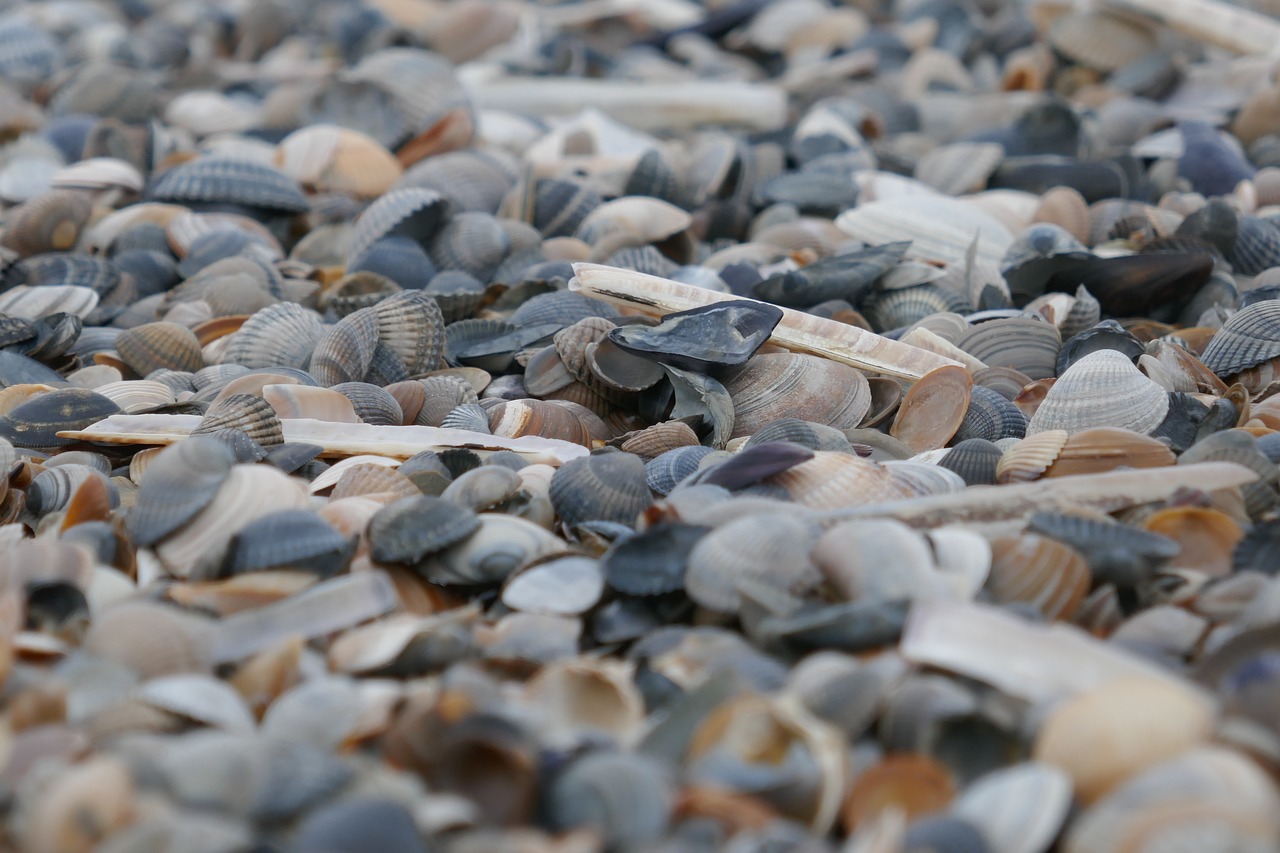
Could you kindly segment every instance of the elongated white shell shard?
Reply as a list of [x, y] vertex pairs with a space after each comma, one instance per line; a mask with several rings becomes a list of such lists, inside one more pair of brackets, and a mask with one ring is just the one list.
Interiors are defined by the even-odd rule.
[[1275, 55], [1280, 46], [1280, 25], [1272, 18], [1254, 11], [1214, 0], [1105, 0], [1098, 5], [1107, 10], [1134, 14], [1151, 19], [1205, 42], [1242, 54], [1257, 55]]
[[[557, 465], [589, 453], [588, 448], [565, 441], [534, 436], [509, 438], [463, 430], [418, 426], [392, 426], [328, 422], [309, 419], [281, 419], [285, 442], [303, 442], [323, 447], [322, 456], [351, 456], [367, 454], [405, 459], [423, 451], [462, 447], [480, 450], [510, 450], [525, 456], [529, 461]], [[145, 415], [112, 415], [81, 430], [64, 432], [61, 437], [85, 441], [115, 444], [165, 445], [184, 439], [200, 422], [199, 416], [149, 414]]]
[[914, 663], [941, 668], [990, 684], [999, 690], [1032, 703], [1050, 702], [1070, 697], [1116, 678], [1140, 678], [1161, 680], [1205, 700], [1208, 696], [1200, 687], [1113, 645], [1102, 643], [1078, 628], [1060, 623], [1049, 625], [1034, 624], [989, 606], [939, 599], [915, 602], [908, 617], [900, 648], [904, 657]]
[[1104, 473], [1067, 476], [1021, 484], [971, 487], [962, 492], [831, 511], [822, 514], [823, 521], [857, 517], [890, 516], [915, 527], [938, 527], [946, 524], [996, 522], [1019, 518], [1036, 511], [1061, 511], [1073, 508], [1091, 507], [1108, 513], [1145, 503], [1167, 499], [1180, 489], [1186, 488], [1210, 491], [1244, 485], [1256, 480], [1258, 475], [1243, 466], [1227, 462], [1209, 462], [1167, 467], [1109, 471]]
[[[959, 363], [943, 356], [846, 324], [783, 308], [783, 318], [773, 332], [771, 341], [786, 348], [842, 362], [863, 370], [915, 381], [934, 369]], [[636, 309], [654, 316], [662, 316], [723, 301], [743, 298], [632, 271], [598, 264], [574, 263], [575, 278], [569, 282], [570, 289], [601, 300]]]
[[778, 86], [760, 83], [724, 81], [690, 81], [677, 85], [633, 81], [543, 77], [531, 78], [476, 75], [465, 80], [467, 90], [478, 108], [541, 116], [572, 115], [586, 108], [596, 109], [642, 131], [689, 131], [710, 125], [766, 130], [781, 128], [787, 120], [787, 100], [785, 91]]

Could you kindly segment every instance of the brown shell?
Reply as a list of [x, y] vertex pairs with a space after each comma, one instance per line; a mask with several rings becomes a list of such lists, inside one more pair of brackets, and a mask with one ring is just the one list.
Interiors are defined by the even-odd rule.
[[513, 438], [529, 435], [555, 438], [590, 447], [596, 442], [607, 440], [612, 433], [599, 417], [583, 407], [570, 402], [523, 399], [502, 402], [489, 410], [489, 424], [492, 435]]
[[1032, 604], [1050, 620], [1069, 620], [1077, 610], [1090, 588], [1091, 576], [1088, 564], [1080, 554], [1068, 545], [1039, 535], [1027, 533], [1016, 537], [999, 537], [991, 542], [992, 560], [985, 588], [995, 601], [1003, 603], [1022, 602]]
[[846, 831], [851, 833], [858, 827], [887, 809], [896, 809], [908, 821], [941, 811], [949, 805], [956, 792], [955, 783], [946, 767], [928, 755], [904, 753], [888, 755], [861, 773], [849, 788], [841, 810], [841, 821]]
[[1005, 484], [1031, 481], [1040, 478], [1044, 473], [1057, 459], [1070, 436], [1065, 430], [1053, 430], [1026, 437], [1004, 452], [996, 467], [996, 484]]
[[363, 199], [374, 199], [389, 191], [404, 171], [396, 157], [374, 139], [358, 130], [339, 126], [318, 124], [300, 128], [283, 139], [277, 147], [274, 160], [281, 171], [293, 178], [309, 192], [346, 194]]
[[903, 397], [890, 431], [892, 436], [902, 441], [918, 453], [943, 447], [956, 433], [964, 419], [973, 385], [971, 375], [961, 366], [947, 366], [933, 370], [914, 384]]
[[343, 473], [334, 486], [330, 496], [330, 500], [337, 500], [347, 497], [388, 494], [394, 499], [422, 495], [410, 479], [392, 467], [365, 463], [352, 466]]
[[1170, 507], [1157, 512], [1145, 520], [1143, 527], [1149, 531], [1169, 537], [1179, 543], [1181, 550], [1174, 560], [1175, 565], [1194, 569], [1212, 577], [1220, 577], [1231, 573], [1233, 553], [1237, 543], [1244, 537], [1244, 531], [1236, 521], [1220, 510], [1204, 507]]
[[1099, 427], [1077, 433], [1069, 437], [1051, 466], [1044, 472], [1043, 477], [1053, 477], [1105, 472], [1120, 467], [1140, 468], [1161, 467], [1175, 464], [1176, 458], [1168, 446], [1156, 439], [1123, 429], [1108, 427]]
[[86, 194], [72, 190], [50, 190], [30, 199], [9, 214], [0, 244], [17, 252], [24, 257], [49, 252], [70, 250], [75, 246], [91, 214], [92, 206]]
[[700, 445], [698, 437], [691, 427], [681, 421], [668, 421], [659, 423], [624, 437], [620, 445], [621, 449], [647, 459], [651, 459], [677, 447]]
[[876, 462], [845, 453], [833, 451], [815, 451], [813, 458], [770, 478], [770, 481], [785, 488], [796, 502], [814, 509], [832, 509], [908, 499], [913, 496], [910, 490]]
[[157, 369], [165, 368], [179, 371], [194, 372], [205, 366], [200, 341], [191, 330], [175, 323], [160, 321], [125, 330], [116, 338], [116, 349], [122, 359], [140, 376], [145, 376]]

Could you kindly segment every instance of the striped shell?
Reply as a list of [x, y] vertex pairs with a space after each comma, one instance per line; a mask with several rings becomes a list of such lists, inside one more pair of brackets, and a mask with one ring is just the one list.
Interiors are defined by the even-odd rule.
[[350, 244], [347, 251], [348, 267], [353, 267], [355, 262], [377, 241], [388, 236], [407, 236], [425, 245], [443, 226], [448, 216], [449, 206], [446, 198], [433, 190], [414, 188], [403, 188], [386, 193], [370, 205], [355, 222]]
[[293, 302], [281, 302], [256, 311], [232, 337], [223, 353], [223, 361], [252, 368], [288, 367], [302, 369], [308, 364], [316, 343], [324, 331], [324, 327], [316, 313]]
[[403, 169], [394, 156], [375, 139], [357, 130], [321, 124], [300, 128], [281, 140], [275, 152], [275, 162], [281, 171], [312, 192], [327, 193], [343, 193], [364, 199], [375, 199], [388, 191], [401, 176]]
[[231, 204], [285, 214], [304, 212], [310, 205], [294, 180], [279, 170], [253, 161], [207, 155], [175, 167], [161, 175], [150, 188], [147, 198], [157, 201], [178, 203]]
[[1201, 358], [1205, 367], [1222, 377], [1229, 376], [1280, 356], [1280, 301], [1268, 300], [1252, 304], [1231, 316], [1223, 326], [1211, 339]]
[[1066, 371], [1049, 390], [1028, 424], [1027, 435], [1058, 429], [1073, 433], [1094, 427], [1119, 427], [1146, 435], [1156, 430], [1169, 411], [1168, 392], [1140, 372], [1123, 354], [1112, 350], [1100, 350], [1082, 358]]
[[1017, 537], [999, 537], [991, 542], [992, 562], [985, 588], [995, 601], [1002, 603], [1021, 602], [1032, 604], [1050, 620], [1069, 620], [1089, 591], [1091, 580], [1089, 566], [1077, 551], [1055, 540], [1035, 534], [1024, 534]]

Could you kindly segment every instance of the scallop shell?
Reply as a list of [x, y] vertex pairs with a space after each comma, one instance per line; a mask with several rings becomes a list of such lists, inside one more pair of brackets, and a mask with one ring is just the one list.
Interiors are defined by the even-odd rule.
[[[379, 302], [371, 309], [376, 319], [378, 343], [392, 351], [408, 375], [422, 374], [440, 367], [445, 344], [445, 324], [439, 308], [433, 298], [421, 292], [407, 291], [395, 294]], [[362, 377], [352, 377], [356, 381]]]
[[289, 176], [269, 166], [253, 161], [213, 156], [204, 156], [175, 167], [160, 175], [149, 188], [148, 199], [183, 204], [224, 204], [239, 205], [279, 214], [304, 213], [310, 206], [298, 186]]
[[289, 367], [302, 369], [309, 363], [314, 348], [324, 331], [324, 327], [314, 312], [292, 302], [280, 302], [255, 312], [232, 336], [223, 355], [224, 362], [239, 364], [249, 368]]
[[163, 321], [141, 325], [124, 331], [116, 338], [116, 350], [124, 361], [140, 376], [145, 376], [158, 369], [169, 369], [177, 371], [195, 372], [204, 366], [200, 342], [190, 330], [177, 324]]
[[284, 443], [282, 426], [275, 411], [263, 397], [249, 394], [233, 394], [222, 399], [209, 408], [191, 435], [213, 434], [226, 429], [242, 430], [253, 441], [265, 448]]
[[[371, 204], [356, 221], [347, 254], [347, 267], [354, 270], [356, 262], [374, 243], [386, 237], [399, 236], [408, 237], [424, 245], [440, 230], [448, 216], [448, 203], [444, 196], [432, 190], [409, 187], [390, 191]], [[404, 287], [405, 282], [395, 279]]]
[[1110, 426], [1131, 430], [1145, 435], [1155, 431], [1169, 411], [1168, 395], [1163, 388], [1143, 375], [1123, 354], [1112, 350], [1099, 350], [1080, 359], [1061, 376], [1049, 391], [1028, 424], [1027, 434], [1060, 429], [1073, 433], [1094, 427]]
[[630, 527], [634, 525], [638, 516], [651, 502], [643, 461], [637, 456], [607, 447], [588, 456], [567, 462], [557, 470], [551, 481], [550, 498], [558, 514], [567, 526], [575, 526], [588, 521], [610, 521]]
[[993, 442], [1005, 438], [1024, 438], [1027, 426], [1027, 417], [1008, 399], [996, 391], [978, 384], [975, 376], [975, 386], [971, 392], [969, 404], [962, 421], [954, 436], [956, 443], [975, 438]]
[[371, 368], [379, 341], [379, 320], [374, 307], [354, 312], [325, 330], [316, 343], [309, 362], [309, 371], [321, 384], [328, 386], [354, 381], [363, 381]]

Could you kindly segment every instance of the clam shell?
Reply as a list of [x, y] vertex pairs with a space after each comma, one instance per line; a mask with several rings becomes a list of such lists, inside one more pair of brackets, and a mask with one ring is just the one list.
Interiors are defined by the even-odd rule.
[[322, 385], [331, 386], [346, 382], [363, 381], [371, 368], [379, 341], [379, 319], [374, 307], [354, 312], [323, 332], [315, 344], [309, 363], [309, 371]]
[[1148, 435], [1157, 428], [1169, 411], [1169, 398], [1163, 388], [1143, 375], [1123, 354], [1110, 350], [1101, 350], [1085, 356], [1060, 376], [1028, 423], [1027, 435], [1060, 429], [1073, 433], [1094, 427], [1117, 427]]
[[989, 367], [1006, 367], [1016, 369], [1033, 380], [1054, 376], [1061, 342], [1059, 332], [1052, 324], [1027, 318], [1011, 318], [987, 321], [976, 325], [955, 343], [958, 347], [976, 357]]
[[807, 355], [779, 353], [757, 355], [740, 371], [725, 381], [725, 387], [733, 401], [734, 421], [731, 437], [748, 436], [766, 424], [782, 417], [795, 417], [840, 429], [857, 427], [868, 411], [871, 403], [870, 389], [864, 376], [856, 370], [840, 363]]
[[323, 578], [334, 575], [347, 564], [355, 543], [335, 529], [316, 513], [306, 510], [284, 510], [270, 513], [242, 527], [230, 540], [222, 568], [223, 573], [230, 575], [281, 568], [294, 569], [313, 572]]
[[444, 499], [421, 495], [400, 499], [384, 507], [370, 521], [368, 535], [374, 559], [384, 562], [413, 564], [432, 554], [462, 542], [479, 528], [481, 522], [474, 512]]
[[814, 523], [798, 516], [784, 515], [750, 514], [722, 525], [700, 539], [689, 554], [684, 582], [687, 594], [696, 604], [716, 612], [735, 613], [742, 604], [742, 584], [753, 582], [797, 595], [815, 588], [821, 580], [818, 570], [810, 561], [809, 552], [820, 532]]
[[1103, 12], [1089, 12], [1064, 13], [1050, 25], [1047, 36], [1050, 43], [1059, 52], [1073, 60], [1104, 72], [1113, 72], [1155, 51], [1156, 45], [1152, 32], [1147, 28], [1123, 18]]
[[940, 448], [949, 442], [965, 418], [973, 383], [969, 374], [962, 366], [948, 366], [935, 369], [923, 377], [910, 388], [900, 404], [889, 434], [918, 452]]
[[912, 496], [911, 491], [877, 463], [844, 453], [825, 451], [816, 451], [813, 458], [770, 478], [770, 482], [784, 487], [797, 503], [815, 509], [831, 509], [902, 500]]
[[632, 454], [607, 448], [566, 463], [556, 471], [551, 481], [550, 498], [558, 514], [566, 525], [572, 527], [588, 521], [611, 521], [630, 527], [635, 525], [638, 516], [651, 502], [643, 460]]
[[519, 517], [497, 514], [480, 515], [480, 528], [458, 544], [429, 556], [417, 564], [417, 570], [432, 583], [457, 585], [500, 584], [516, 570], [537, 560], [566, 551], [563, 541], [538, 525]]
[[297, 184], [287, 175], [269, 166], [254, 161], [212, 156], [204, 156], [173, 168], [159, 176], [150, 187], [147, 195], [150, 200], [183, 204], [199, 203], [240, 205], [280, 214], [304, 213], [310, 206]]
[[395, 396], [386, 389], [364, 382], [341, 383], [329, 389], [345, 396], [350, 402], [359, 420], [369, 424], [392, 425], [401, 425], [404, 420], [404, 413]]
[[1024, 762], [987, 774], [960, 793], [952, 805], [952, 813], [968, 821], [980, 830], [993, 848], [1001, 853], [1042, 853], [1050, 847], [1065, 820], [1071, 804], [1071, 780], [1064, 772], [1050, 765], [1038, 762]]
[[1127, 430], [1109, 427], [1098, 427], [1075, 433], [1066, 440], [1051, 466], [1043, 472], [1046, 477], [1066, 476], [1104, 472], [1119, 467], [1142, 468], [1174, 465], [1176, 460], [1173, 452], [1162, 441]]
[[50, 252], [70, 250], [74, 247], [89, 218], [92, 206], [87, 195], [71, 190], [51, 190], [30, 199], [9, 214], [1, 243], [24, 257]]
[[438, 305], [433, 298], [421, 292], [408, 291], [395, 294], [379, 302], [372, 308], [377, 324], [378, 343], [392, 351], [408, 375], [422, 374], [440, 367], [445, 344], [445, 324]]
[[1280, 356], [1280, 333], [1276, 330], [1280, 321], [1280, 302], [1269, 300], [1250, 305], [1233, 315], [1212, 338], [1200, 359], [1204, 366], [1219, 376], [1226, 377]]
[[997, 470], [1002, 454], [1001, 449], [987, 439], [975, 438], [957, 442], [947, 455], [937, 464], [960, 475], [967, 485], [995, 485]]
[[376, 140], [358, 130], [330, 125], [319, 124], [298, 129], [280, 141], [276, 149], [275, 162], [282, 172], [295, 180], [309, 192], [348, 194], [363, 199], [375, 199], [387, 192], [401, 177], [403, 170], [397, 159]]
[[1001, 537], [992, 541], [992, 561], [985, 588], [995, 601], [1002, 603], [1024, 602], [1033, 606], [1051, 620], [1070, 620], [1089, 591], [1091, 576], [1088, 564], [1078, 552], [1061, 542], [1034, 533], [1015, 537]]
[[954, 436], [956, 444], [971, 439], [984, 439], [991, 442], [1006, 438], [1023, 438], [1026, 432], [1027, 417], [1009, 400], [991, 388], [976, 384], [976, 376], [975, 383], [970, 395], [969, 404], [962, 421]]
[[646, 478], [649, 488], [660, 495], [669, 495], [679, 483], [700, 469], [702, 461], [710, 454], [716, 452], [714, 448], [696, 445], [669, 450], [645, 463]]
[[996, 483], [1001, 484], [1026, 482], [1040, 478], [1053, 464], [1057, 459], [1070, 436], [1066, 430], [1047, 430], [1025, 437], [1004, 452], [996, 468]]
[[[216, 494], [189, 522], [157, 545], [156, 553], [169, 570], [179, 577], [214, 577], [224, 559], [232, 537], [243, 527], [269, 513], [286, 509], [304, 509], [307, 504], [307, 493], [302, 484], [269, 465], [235, 465], [225, 477]], [[161, 460], [156, 460], [148, 474], [152, 474]]]

